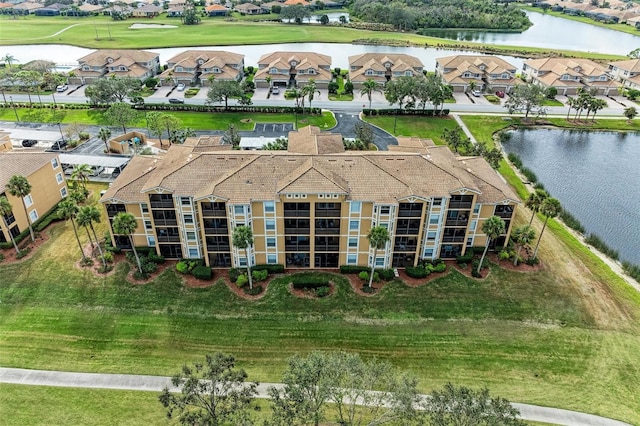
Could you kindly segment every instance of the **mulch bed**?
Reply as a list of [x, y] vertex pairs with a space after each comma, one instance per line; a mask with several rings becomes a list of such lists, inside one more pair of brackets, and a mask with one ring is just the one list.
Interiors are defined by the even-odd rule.
[[461, 267], [453, 259], [445, 261], [449, 269], [453, 268], [468, 278], [476, 280], [482, 280], [488, 277], [489, 273], [490, 273], [490, 269], [486, 268], [481, 270], [482, 278], [477, 278], [472, 276], [472, 272], [473, 268], [471, 264], [468, 264], [466, 268]]
[[496, 264], [502, 268], [510, 271], [523, 272], [536, 272], [541, 270], [545, 268], [541, 262], [535, 265], [529, 265], [523, 262], [521, 262], [516, 266], [513, 265], [513, 261], [509, 260], [500, 260], [497, 254], [490, 254], [486, 257], [488, 257], [490, 261]]
[[34, 232], [35, 242], [32, 242], [30, 236], [25, 237], [18, 245], [21, 251], [27, 248], [30, 249], [29, 253], [25, 256], [19, 259], [15, 258], [17, 254], [12, 244], [11, 248], [0, 250], [0, 252], [4, 255], [4, 259], [1, 263], [6, 265], [11, 263], [20, 262], [30, 259], [41, 245], [45, 243], [50, 239], [50, 234], [45, 230], [41, 232]]
[[142, 285], [147, 284], [154, 280], [167, 269], [171, 267], [174, 267], [176, 262], [166, 261], [165, 263], [158, 265], [158, 269], [153, 273], [149, 274], [149, 278], [142, 280], [138, 280], [133, 277], [134, 274], [137, 270], [137, 266], [135, 263], [131, 264], [131, 271], [127, 274], [126, 279], [129, 283], [136, 285]]
[[336, 293], [336, 288], [335, 284], [331, 281], [329, 281], [328, 286], [330, 289], [329, 293], [325, 296], [321, 297], [318, 297], [315, 289], [295, 289], [291, 283], [289, 283], [288, 288], [289, 292], [296, 297], [300, 298], [311, 299], [322, 299], [327, 298], [331, 296]]
[[254, 283], [254, 289], [256, 285], [260, 285], [263, 287], [263, 291], [256, 295], [251, 295], [246, 293], [242, 288], [238, 287], [235, 283], [231, 282], [228, 276], [227, 271], [224, 271], [218, 279], [222, 278], [229, 289], [231, 291], [237, 296], [246, 300], [257, 300], [262, 298], [266, 295], [268, 287], [271, 281], [276, 278], [283, 274], [277, 274], [269, 276], [268, 280], [256, 283]]
[[447, 263], [447, 270], [441, 273], [434, 272], [430, 273], [427, 277], [423, 278], [415, 278], [408, 276], [403, 268], [398, 268], [399, 277], [407, 286], [412, 287], [418, 287], [426, 284], [435, 279], [448, 275], [452, 267]]

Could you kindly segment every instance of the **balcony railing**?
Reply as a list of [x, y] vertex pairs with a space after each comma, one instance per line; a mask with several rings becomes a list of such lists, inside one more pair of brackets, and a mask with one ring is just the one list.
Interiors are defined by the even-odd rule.
[[341, 217], [341, 209], [337, 208], [339, 209], [316, 209], [315, 214], [316, 217]]
[[511, 219], [513, 214], [513, 212], [511, 211], [503, 211], [501, 212], [496, 212], [495, 215], [501, 218], [506, 219]]
[[450, 227], [450, 226], [455, 227], [466, 227], [468, 223], [468, 219], [447, 219], [445, 223], [445, 226]]
[[422, 213], [421, 210], [399, 210], [398, 215], [400, 217], [420, 217]]
[[204, 217], [226, 217], [226, 210], [216, 209], [202, 209], [203, 218]]
[[296, 234], [309, 235], [310, 233], [310, 227], [285, 227], [285, 234]]
[[443, 242], [451, 243], [452, 242], [464, 242], [465, 240], [465, 236], [445, 236], [447, 235], [443, 236]]
[[419, 228], [415, 227], [416, 228], [411, 227], [413, 228], [409, 228], [397, 229], [396, 231], [396, 235], [418, 235], [419, 233]]
[[160, 243], [179, 242], [180, 242], [180, 238], [179, 235], [175, 235], [177, 236], [159, 236], [157, 237], [157, 241]]
[[171, 201], [152, 201], [150, 204], [152, 209], [173, 209], [175, 204]]
[[230, 245], [226, 244], [207, 244], [207, 251], [210, 252], [229, 252], [230, 250]]
[[310, 217], [310, 210], [285, 210], [284, 212], [284, 216], [287, 217]]
[[229, 232], [228, 227], [222, 227], [218, 228], [210, 227], [204, 227], [205, 234], [214, 235], [221, 235], [219, 234], [227, 235]]
[[394, 252], [415, 252], [417, 248], [417, 244], [396, 244], [394, 247]]
[[154, 219], [154, 223], [156, 227], [161, 226], [173, 226], [177, 225], [177, 220], [175, 219]]
[[309, 251], [310, 249], [310, 244], [299, 244], [285, 243], [285, 250], [294, 252], [297, 251]]
[[315, 232], [316, 235], [336, 235], [340, 234], [340, 229], [339, 227], [329, 228], [320, 228], [316, 227]]
[[472, 206], [472, 202], [460, 201], [450, 201], [449, 204], [449, 208], [452, 209], [470, 209]]
[[339, 244], [315, 244], [315, 251], [318, 252], [335, 252], [339, 251]]

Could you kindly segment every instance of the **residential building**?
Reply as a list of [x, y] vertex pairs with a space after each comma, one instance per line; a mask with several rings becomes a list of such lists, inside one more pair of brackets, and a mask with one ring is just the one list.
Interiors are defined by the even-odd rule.
[[[397, 150], [384, 152], [345, 151], [339, 134], [323, 133], [318, 128], [308, 127], [290, 133], [288, 151], [239, 151], [220, 144], [219, 137], [189, 138], [185, 144], [172, 146], [163, 157], [136, 156], [101, 198], [110, 220], [120, 212], [129, 212], [137, 218], [138, 226], [133, 237], [135, 246], [151, 246], [167, 258], [203, 258], [208, 265], [215, 267], [243, 266], [247, 264], [284, 264], [288, 268], [336, 268], [342, 265], [376, 265], [383, 268], [415, 265], [420, 258], [453, 258], [470, 248], [485, 246], [486, 238], [481, 229], [485, 220], [494, 215], [502, 217], [508, 226], [505, 234], [491, 244], [506, 245], [518, 197], [484, 159], [477, 157], [456, 157], [448, 148], [413, 139], [401, 139]], [[241, 225], [251, 226], [255, 238], [248, 258], [231, 244], [233, 229]], [[366, 237], [371, 226], [388, 227], [392, 241], [374, 258]], [[123, 248], [131, 247], [127, 237], [112, 235], [113, 243]]]
[[271, 81], [271, 85], [275, 85], [288, 87], [303, 86], [311, 79], [315, 79], [314, 80], [318, 89], [326, 89], [332, 80], [331, 67], [331, 57], [327, 55], [310, 52], [273, 52], [262, 56], [258, 62], [258, 69], [254, 77], [254, 81], [257, 87], [269, 87], [268, 76]]
[[555, 87], [559, 95], [576, 95], [580, 89], [589, 90], [593, 89], [597, 95], [603, 95], [616, 94], [620, 84], [610, 78], [607, 68], [588, 59], [572, 58], [543, 58], [524, 61], [523, 68], [523, 77], [528, 81], [537, 83], [545, 87]]
[[159, 77], [162, 85], [175, 85], [181, 83], [188, 85], [198, 85], [209, 86], [211, 76], [217, 80], [230, 80], [241, 81], [244, 75], [244, 55], [223, 51], [197, 50], [188, 50], [180, 53], [167, 61], [167, 68]]
[[144, 17], [151, 18], [159, 16], [164, 10], [162, 7], [151, 4], [147, 4], [132, 10], [132, 17]]
[[436, 73], [441, 76], [444, 82], [452, 87], [454, 92], [466, 92], [473, 86], [479, 90], [502, 91], [508, 94], [515, 85], [522, 83], [520, 79], [516, 78], [517, 67], [495, 56], [473, 55], [455, 55], [436, 59]]
[[128, 50], [102, 49], [94, 52], [79, 59], [79, 67], [73, 70], [74, 76], [68, 78], [71, 84], [91, 84], [95, 79], [107, 76], [112, 76], [136, 78], [142, 81], [154, 76], [160, 69], [159, 54], [141, 50]]
[[205, 12], [209, 17], [224, 16], [225, 16], [231, 11], [225, 7], [219, 4], [211, 4], [213, 5], [206, 6], [205, 8]]
[[9, 132], [1, 131], [0, 132], [0, 152], [3, 152], [10, 151], [13, 149], [11, 140]]
[[372, 79], [381, 84], [385, 84], [389, 80], [402, 76], [410, 76], [423, 75], [424, 64], [416, 57], [404, 54], [378, 53], [366, 53], [349, 57], [349, 78], [356, 89], [360, 89], [362, 82]]
[[[27, 229], [29, 225], [35, 222], [56, 206], [56, 204], [68, 195], [68, 191], [63, 171], [57, 154], [42, 152], [14, 152], [0, 152], [0, 196], [6, 196], [12, 207], [12, 213], [0, 220], [0, 243], [10, 241], [10, 234], [15, 237]], [[24, 205], [28, 211], [26, 216], [22, 199], [11, 195], [6, 189], [6, 185], [13, 175], [20, 175], [25, 177], [31, 185], [31, 193], [24, 198]]]
[[241, 3], [243, 4], [236, 5], [234, 9], [236, 11], [244, 15], [253, 15], [262, 14], [263, 12], [262, 8], [259, 6], [255, 5], [251, 3]]
[[615, 80], [621, 82], [623, 87], [640, 90], [640, 59], [632, 59], [628, 60], [611, 62], [608, 64], [611, 77]]

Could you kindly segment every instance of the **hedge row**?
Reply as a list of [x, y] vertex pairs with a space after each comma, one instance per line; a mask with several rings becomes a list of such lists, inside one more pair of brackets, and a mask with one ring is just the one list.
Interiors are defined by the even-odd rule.
[[252, 271], [261, 271], [265, 270], [270, 274], [284, 273], [285, 268], [284, 265], [280, 264], [258, 264], [260, 265], [256, 265], [251, 268]]
[[450, 110], [448, 109], [439, 110], [429, 109], [422, 110], [420, 109], [409, 109], [411, 110], [403, 109], [363, 109], [364, 116], [389, 115], [398, 115], [421, 116], [445, 116], [449, 115]]
[[290, 281], [295, 289], [316, 289], [322, 287], [329, 287], [329, 279], [324, 275], [319, 274], [315, 273], [301, 273], [290, 276]]
[[[226, 108], [223, 106], [197, 105], [181, 104], [145, 104], [143, 105], [133, 105], [134, 109], [139, 110], [162, 111], [166, 110], [171, 111], [183, 111], [217, 113], [232, 112], [255, 113], [288, 113], [292, 114], [297, 113], [308, 113], [309, 109], [305, 108], [284, 106], [230, 106]], [[321, 114], [321, 108], [312, 108], [312, 114], [317, 115]], [[92, 105], [96, 108], [103, 108], [103, 105]]]
[[[56, 203], [51, 209], [32, 224], [32, 227], [35, 232], [40, 232], [44, 230], [51, 222], [61, 220], [58, 216], [56, 211], [58, 206]], [[30, 233], [28, 226], [19, 234], [15, 238], [16, 243], [20, 243], [24, 238], [28, 237]], [[0, 244], [0, 249], [6, 249], [14, 247], [10, 240]]]

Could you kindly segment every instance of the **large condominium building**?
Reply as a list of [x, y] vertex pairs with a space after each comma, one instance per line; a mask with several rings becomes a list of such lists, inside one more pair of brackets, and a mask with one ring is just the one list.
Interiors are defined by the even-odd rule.
[[[505, 245], [518, 199], [516, 195], [484, 159], [473, 157], [456, 157], [447, 147], [437, 147], [416, 139], [401, 140], [400, 146], [389, 152], [344, 151], [340, 135], [323, 132], [311, 126], [290, 134], [288, 151], [238, 151], [227, 148], [211, 137], [189, 140], [183, 145], [173, 145], [163, 158], [136, 156], [102, 198], [110, 220], [120, 212], [129, 212], [138, 219], [134, 240], [135, 245], [155, 247], [157, 252], [169, 258], [202, 258], [213, 267], [244, 266], [247, 262], [244, 251], [234, 248], [231, 242], [233, 229], [241, 224], [252, 227], [255, 242], [250, 253], [250, 264], [283, 264], [290, 268], [335, 268], [341, 265], [367, 265], [373, 262], [380, 267], [397, 267], [413, 265], [421, 258], [453, 258], [473, 246], [484, 246], [487, 237], [480, 231], [483, 223], [489, 216], [498, 215], [506, 221], [508, 231], [495, 243]], [[374, 259], [366, 235], [377, 224], [390, 230], [391, 241]], [[124, 248], [129, 246], [127, 237], [113, 235], [114, 243]]]
[[[0, 197], [6, 196], [12, 207], [12, 213], [0, 219], [0, 243], [10, 242], [10, 235], [17, 236], [50, 210], [68, 194], [63, 171], [57, 154], [53, 153], [19, 152], [0, 153]], [[31, 186], [31, 193], [22, 199], [11, 195], [7, 190], [6, 186], [14, 174], [26, 177]], [[25, 206], [27, 214], [25, 216]]]

